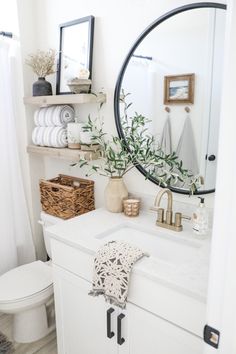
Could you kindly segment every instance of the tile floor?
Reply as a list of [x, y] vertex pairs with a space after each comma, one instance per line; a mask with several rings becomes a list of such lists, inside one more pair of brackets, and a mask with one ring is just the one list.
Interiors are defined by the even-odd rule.
[[[57, 354], [57, 351], [56, 334], [54, 330], [52, 333], [40, 340], [29, 344], [26, 344], [14, 343], [14, 347], [15, 349], [14, 354]], [[9, 339], [10, 340], [12, 340], [12, 316], [8, 315], [0, 314], [0, 331], [6, 335]]]

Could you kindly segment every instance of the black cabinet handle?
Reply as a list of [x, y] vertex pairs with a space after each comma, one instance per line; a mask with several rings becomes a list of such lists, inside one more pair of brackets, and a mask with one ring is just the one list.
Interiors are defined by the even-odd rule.
[[115, 335], [113, 331], [111, 331], [111, 315], [115, 310], [113, 308], [109, 308], [107, 311], [107, 336], [108, 338], [112, 338]]
[[208, 158], [209, 161], [214, 161], [216, 158], [216, 156], [214, 155], [210, 155]]
[[125, 340], [122, 336], [122, 321], [121, 323], [122, 319], [126, 316], [122, 313], [119, 316], [118, 314], [117, 321], [117, 332], [118, 330], [117, 338], [117, 342], [120, 346], [121, 345], [125, 342]]

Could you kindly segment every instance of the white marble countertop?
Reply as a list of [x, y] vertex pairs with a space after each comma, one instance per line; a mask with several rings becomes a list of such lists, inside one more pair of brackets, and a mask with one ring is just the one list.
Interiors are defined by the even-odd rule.
[[49, 236], [66, 244], [84, 251], [85, 252], [94, 255], [100, 246], [108, 241], [106, 238], [102, 238], [102, 235], [107, 234], [111, 231], [124, 225], [131, 227], [144, 228], [148, 230], [154, 235], [160, 235], [162, 239], [166, 239], [167, 254], [169, 245], [171, 246], [171, 242], [176, 242], [183, 246], [190, 244], [193, 246], [190, 255], [187, 254], [180, 259], [171, 264], [163, 259], [150, 255], [150, 257], [145, 257], [134, 265], [133, 272], [150, 278], [176, 290], [182, 292], [199, 300], [205, 302], [207, 289], [208, 275], [208, 269], [210, 246], [210, 238], [209, 234], [205, 239], [198, 239], [193, 232], [191, 228], [191, 223], [187, 222], [183, 224], [184, 228], [183, 232], [175, 232], [156, 226], [156, 213], [146, 212], [141, 212], [139, 216], [134, 218], [130, 218], [121, 213], [111, 213], [101, 208], [96, 210], [69, 220], [60, 222], [53, 226], [47, 227], [47, 232]]

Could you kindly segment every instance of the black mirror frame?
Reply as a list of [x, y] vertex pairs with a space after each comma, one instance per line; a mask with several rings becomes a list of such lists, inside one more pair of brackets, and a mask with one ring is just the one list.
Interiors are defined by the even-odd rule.
[[[129, 51], [123, 63], [119, 73], [115, 88], [114, 99], [114, 110], [116, 127], [118, 132], [119, 138], [125, 139], [121, 124], [120, 117], [120, 93], [123, 77], [128, 64], [134, 52], [138, 46], [149, 33], [155, 28], [163, 22], [176, 15], [180, 13], [195, 9], [204, 8], [213, 8], [227, 10], [227, 5], [221, 3], [207, 2], [203, 2], [201, 3], [194, 3], [182, 6], [168, 12], [157, 19], [146, 28], [141, 34], [135, 42]], [[146, 171], [141, 165], [135, 166], [147, 179], [156, 184], [160, 185], [156, 179], [152, 176], [148, 176]], [[182, 190], [172, 187], [168, 187], [172, 191], [181, 194], [189, 195], [189, 191]], [[193, 193], [199, 195], [214, 193], [216, 189], [206, 190]]]
[[92, 67], [93, 51], [94, 31], [94, 24], [95, 20], [94, 16], [88, 16], [78, 19], [65, 23], [59, 25], [60, 36], [59, 49], [59, 55], [57, 67], [56, 88], [56, 95], [65, 94], [71, 94], [71, 92], [60, 92], [61, 73], [61, 69], [62, 55], [61, 57], [62, 49], [62, 33], [64, 28], [71, 26], [76, 25], [80, 23], [87, 22], [89, 23], [89, 32], [88, 41], [89, 39], [88, 48], [89, 52], [88, 59], [88, 69], [90, 73], [89, 79], [92, 79]]

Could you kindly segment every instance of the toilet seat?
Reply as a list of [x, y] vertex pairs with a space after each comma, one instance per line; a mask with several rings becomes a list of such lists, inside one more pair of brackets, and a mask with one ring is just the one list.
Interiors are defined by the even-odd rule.
[[53, 294], [52, 277], [52, 270], [50, 266], [41, 261], [36, 261], [31, 263], [17, 267], [0, 276], [0, 304], [20, 303], [24, 300], [32, 300], [36, 297], [42, 298], [51, 293]]

